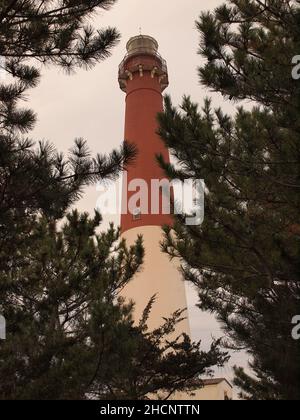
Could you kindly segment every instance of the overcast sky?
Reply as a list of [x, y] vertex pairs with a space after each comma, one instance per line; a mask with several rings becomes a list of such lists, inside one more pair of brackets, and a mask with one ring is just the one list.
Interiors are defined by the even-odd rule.
[[[65, 75], [63, 71], [51, 68], [43, 69], [43, 76], [39, 87], [32, 91], [29, 98], [29, 104], [38, 114], [38, 122], [32, 136], [38, 140], [51, 140], [60, 151], [67, 152], [72, 146], [75, 137], [84, 137], [94, 153], [104, 153], [120, 146], [123, 140], [124, 126], [124, 93], [119, 89], [117, 76], [119, 64], [124, 56], [126, 43], [131, 36], [138, 35], [140, 26], [143, 34], [154, 36], [159, 43], [159, 51], [168, 62], [170, 85], [166, 92], [170, 94], [175, 104], [179, 104], [184, 94], [190, 94], [195, 101], [202, 103], [204, 97], [210, 95], [209, 91], [200, 86], [197, 74], [197, 68], [201, 63], [201, 57], [197, 55], [199, 36], [195, 28], [195, 21], [203, 10], [211, 10], [223, 3], [223, 0], [119, 0], [110, 11], [101, 13], [94, 21], [95, 27], [116, 26], [123, 36], [119, 45], [113, 50], [112, 57], [101, 63], [89, 71], [80, 70], [74, 75]], [[218, 326], [211, 316], [200, 312], [195, 306], [196, 295], [189, 291], [189, 306], [194, 339], [201, 337], [206, 345], [212, 337], [219, 334]], [[92, 212], [96, 204], [97, 198], [96, 188], [90, 188], [79, 204], [80, 210]], [[214, 95], [214, 104], [228, 110], [232, 109], [230, 105], [225, 103], [219, 95]], [[237, 355], [231, 363], [245, 364], [245, 356]], [[230, 367], [218, 372], [219, 375], [230, 376]], [[111, 219], [118, 224], [118, 218], [105, 218], [105, 227]]]

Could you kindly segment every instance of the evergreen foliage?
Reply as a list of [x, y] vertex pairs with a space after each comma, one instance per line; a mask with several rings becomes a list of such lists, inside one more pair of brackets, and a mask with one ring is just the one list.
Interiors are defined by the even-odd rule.
[[[213, 109], [211, 99], [206, 99], [202, 109], [186, 96], [180, 109], [175, 108], [168, 96], [165, 102], [165, 113], [160, 116], [160, 135], [179, 161], [179, 166], [167, 165], [160, 156], [160, 163], [172, 179], [183, 178], [204, 179], [206, 184], [205, 220], [202, 226], [186, 226], [183, 218], [178, 217], [175, 235], [167, 228], [164, 250], [172, 256], [179, 256], [183, 261], [182, 271], [186, 279], [194, 284], [199, 292], [200, 307], [217, 315], [227, 334], [226, 347], [236, 349], [246, 349], [251, 357], [251, 367], [255, 377], [250, 376], [242, 369], [236, 368], [236, 383], [242, 390], [242, 397], [249, 399], [300, 399], [300, 342], [292, 339], [292, 319], [300, 311], [299, 267], [300, 257], [300, 227], [299, 223], [300, 203], [300, 82], [292, 77], [293, 58], [300, 53], [300, 10], [298, 1], [266, 0], [229, 0], [211, 13], [203, 13], [197, 23], [201, 38], [199, 54], [207, 61], [199, 70], [200, 80], [208, 89], [222, 94], [225, 100], [240, 104], [234, 116], [228, 115], [221, 109]], [[251, 109], [243, 107], [244, 101], [256, 102]]]

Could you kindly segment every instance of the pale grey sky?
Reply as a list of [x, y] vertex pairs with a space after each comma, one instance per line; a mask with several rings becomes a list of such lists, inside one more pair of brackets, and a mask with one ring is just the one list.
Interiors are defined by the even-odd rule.
[[[167, 91], [172, 97], [175, 104], [179, 104], [184, 94], [190, 94], [195, 101], [202, 103], [204, 97], [210, 94], [207, 90], [200, 86], [196, 69], [201, 63], [201, 58], [197, 55], [199, 36], [195, 28], [195, 21], [202, 11], [211, 9], [223, 3], [223, 0], [119, 0], [112, 10], [100, 14], [94, 21], [96, 27], [116, 26], [123, 36], [121, 42], [113, 51], [113, 56], [89, 71], [80, 70], [74, 75], [68, 76], [54, 68], [43, 69], [42, 83], [30, 93], [29, 104], [38, 114], [38, 122], [32, 136], [38, 140], [51, 140], [60, 151], [66, 152], [72, 145], [75, 137], [84, 137], [94, 153], [104, 153], [120, 146], [123, 140], [124, 124], [124, 93], [119, 89], [117, 77], [119, 64], [124, 56], [126, 43], [130, 37], [138, 34], [141, 26], [143, 34], [154, 36], [159, 42], [159, 51], [169, 64], [170, 85]], [[220, 334], [218, 325], [210, 315], [201, 313], [195, 306], [198, 297], [189, 289], [189, 307], [194, 338], [202, 338], [206, 346], [212, 337]], [[96, 188], [90, 188], [79, 204], [80, 210], [92, 212], [96, 204], [97, 196]], [[225, 103], [219, 95], [214, 95], [214, 104], [229, 110], [233, 108]], [[245, 364], [245, 355], [236, 355], [230, 364]], [[231, 376], [230, 366], [218, 372], [220, 376]], [[106, 218], [105, 225], [111, 220]], [[114, 218], [114, 222], [118, 223], [118, 219]]]

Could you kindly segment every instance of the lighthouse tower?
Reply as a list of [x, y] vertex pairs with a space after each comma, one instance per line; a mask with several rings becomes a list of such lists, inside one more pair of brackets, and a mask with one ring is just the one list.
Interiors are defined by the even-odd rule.
[[[163, 194], [162, 189], [158, 188], [158, 198], [153, 196], [153, 185], [157, 185], [165, 179], [165, 175], [156, 160], [156, 155], [162, 155], [167, 163], [169, 159], [169, 152], [157, 134], [158, 127], [157, 114], [163, 111], [163, 101], [162, 92], [169, 86], [168, 73], [166, 61], [158, 54], [158, 42], [150, 36], [139, 35], [130, 39], [127, 45], [127, 53], [119, 68], [119, 79], [120, 87], [126, 94], [125, 139], [137, 146], [138, 155], [134, 164], [128, 168], [128, 172], [124, 174], [123, 191], [123, 207], [121, 219], [122, 234], [129, 244], [133, 244], [139, 234], [143, 236], [145, 251], [145, 262], [142, 270], [130, 284], [125, 288], [124, 295], [135, 302], [135, 320], [139, 321], [145, 308], [152, 296], [156, 295], [156, 299], [148, 325], [151, 330], [161, 325], [164, 317], [168, 317], [177, 310], [187, 308], [186, 296], [184, 283], [179, 272], [179, 262], [170, 261], [168, 256], [161, 251], [160, 244], [163, 238], [161, 226], [166, 225], [172, 225], [173, 221], [169, 211], [163, 206]], [[130, 208], [129, 204], [140, 189], [147, 190], [146, 199], [138, 200], [134, 208]], [[188, 318], [177, 326], [176, 334], [183, 332], [190, 334]]]

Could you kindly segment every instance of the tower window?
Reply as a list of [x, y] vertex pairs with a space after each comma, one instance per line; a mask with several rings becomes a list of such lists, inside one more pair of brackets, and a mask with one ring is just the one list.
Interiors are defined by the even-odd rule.
[[134, 210], [133, 215], [133, 221], [136, 221], [141, 220], [141, 210], [142, 209], [138, 208]]

